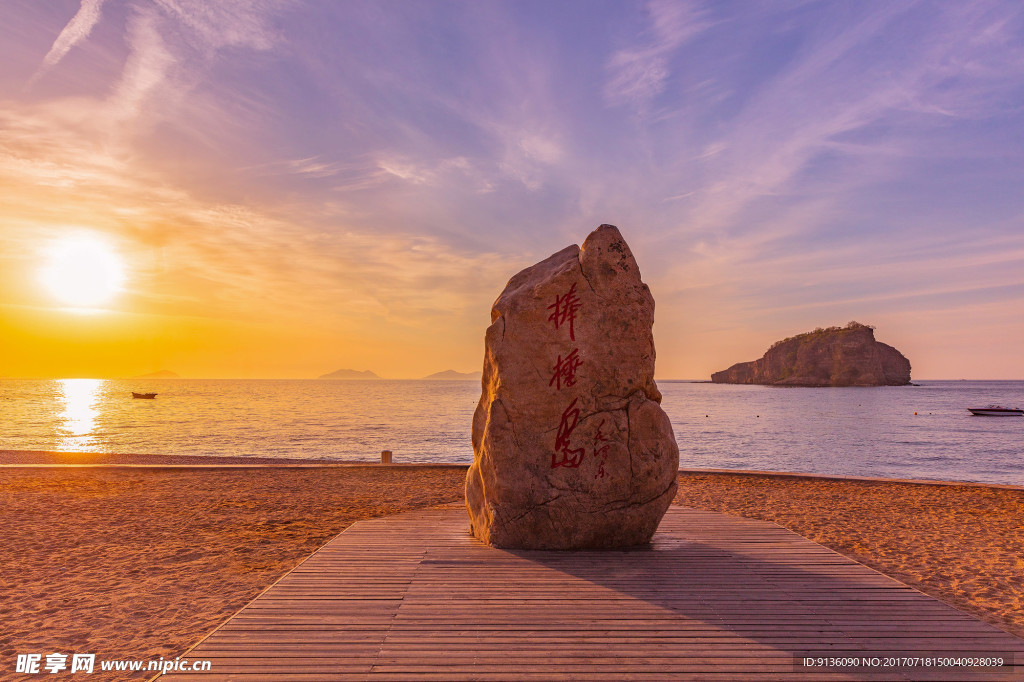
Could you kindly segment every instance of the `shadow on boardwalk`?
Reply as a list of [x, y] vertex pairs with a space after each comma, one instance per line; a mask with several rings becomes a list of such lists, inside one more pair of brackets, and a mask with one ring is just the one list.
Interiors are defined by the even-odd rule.
[[[1024, 678], [1021, 667], [971, 669], [909, 664], [897, 659], [995, 657], [1024, 664], [1024, 641], [997, 629], [771, 523], [672, 506], [649, 548], [596, 552], [506, 551], [483, 546], [468, 535], [466, 514], [460, 507], [416, 512], [356, 523], [190, 651], [187, 658], [214, 662], [205, 679], [284, 680], [407, 679], [465, 680], [554, 679], [762, 680], [769, 679], [987, 680]], [[869, 665], [825, 667], [803, 665], [803, 658], [867, 659]], [[160, 679], [195, 679], [198, 675], [170, 675]]]

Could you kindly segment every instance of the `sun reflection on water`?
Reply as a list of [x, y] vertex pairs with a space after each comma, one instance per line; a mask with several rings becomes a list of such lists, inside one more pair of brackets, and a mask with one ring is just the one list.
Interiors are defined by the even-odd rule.
[[94, 428], [99, 412], [99, 404], [101, 389], [105, 381], [97, 379], [64, 379], [57, 382], [60, 393], [59, 398], [63, 400], [63, 410], [58, 416], [57, 438], [59, 449], [80, 450], [87, 450], [95, 446]]

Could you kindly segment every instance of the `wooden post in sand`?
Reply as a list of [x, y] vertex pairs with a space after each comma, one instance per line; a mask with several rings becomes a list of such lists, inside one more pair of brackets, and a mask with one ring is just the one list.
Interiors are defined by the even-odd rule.
[[392, 451], [388, 450], [381, 451], [381, 464], [392, 464]]

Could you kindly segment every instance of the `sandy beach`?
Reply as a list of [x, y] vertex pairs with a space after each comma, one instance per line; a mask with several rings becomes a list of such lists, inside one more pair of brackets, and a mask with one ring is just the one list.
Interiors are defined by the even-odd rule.
[[[14, 559], [0, 563], [0, 611], [5, 613], [0, 655], [7, 666], [17, 653], [94, 653], [103, 658], [168, 659], [181, 653], [329, 539], [358, 519], [461, 501], [465, 467], [400, 465], [274, 466], [190, 466], [196, 458], [145, 458], [146, 466], [61, 466], [62, 462], [140, 464], [132, 457], [0, 453], [0, 463], [22, 465], [0, 467], [0, 498], [6, 521], [0, 553]], [[1024, 517], [1024, 490], [994, 487], [687, 472], [680, 475], [678, 504], [774, 521], [1018, 635], [1024, 635], [1024, 544], [1020, 519]]]
[[[316, 549], [356, 520], [460, 500], [465, 467], [367, 466], [230, 468], [132, 466], [0, 467], [0, 502], [6, 527], [0, 541], [0, 573], [1, 658], [5, 670], [12, 671], [18, 653], [95, 653], [98, 659], [158, 659], [179, 655]], [[76, 465], [92, 458], [75, 456]], [[131, 463], [131, 457], [118, 457], [122, 463]], [[129, 674], [106, 679], [132, 679]], [[171, 464], [186, 463], [169, 457]]]
[[1015, 634], [1024, 635], [1024, 489], [998, 486], [913, 483], [909, 482], [721, 473], [681, 473], [676, 504], [771, 521]]

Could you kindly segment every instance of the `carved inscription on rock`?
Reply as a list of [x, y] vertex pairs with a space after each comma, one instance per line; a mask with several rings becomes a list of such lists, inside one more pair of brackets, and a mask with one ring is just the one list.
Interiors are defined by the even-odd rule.
[[467, 475], [466, 498], [474, 534], [483, 541], [502, 547], [543, 548], [621, 547], [647, 542], [674, 494], [679, 453], [654, 380], [653, 300], [629, 248], [616, 228], [605, 224], [589, 235], [582, 247], [571, 246], [514, 276], [495, 302], [486, 336], [482, 394], [473, 421], [474, 462]]

